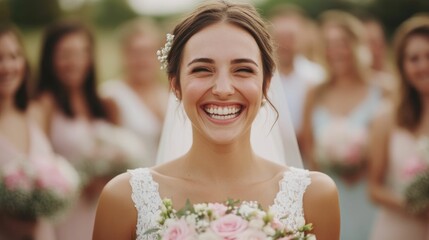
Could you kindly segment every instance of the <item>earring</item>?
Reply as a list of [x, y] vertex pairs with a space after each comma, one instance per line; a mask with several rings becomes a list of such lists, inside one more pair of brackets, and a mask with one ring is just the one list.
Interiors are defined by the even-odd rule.
[[265, 106], [267, 101], [266, 98], [263, 98], [261, 102], [261, 107], [264, 107]]

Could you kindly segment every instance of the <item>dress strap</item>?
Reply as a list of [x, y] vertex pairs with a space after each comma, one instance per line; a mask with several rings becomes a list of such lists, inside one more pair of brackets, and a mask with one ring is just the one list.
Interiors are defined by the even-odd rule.
[[153, 179], [149, 168], [140, 168], [127, 171], [131, 174], [130, 183], [132, 190], [132, 194], [131, 196], [137, 211], [136, 240], [143, 240], [156, 239], [156, 236], [153, 234], [144, 234], [147, 230], [158, 227], [158, 220], [161, 212], [162, 200], [159, 194], [158, 185]]
[[279, 191], [270, 210], [289, 228], [295, 230], [305, 224], [303, 204], [303, 196], [305, 191], [307, 187], [311, 183], [311, 179], [308, 170], [290, 167], [289, 170], [284, 173], [284, 177], [279, 183]]

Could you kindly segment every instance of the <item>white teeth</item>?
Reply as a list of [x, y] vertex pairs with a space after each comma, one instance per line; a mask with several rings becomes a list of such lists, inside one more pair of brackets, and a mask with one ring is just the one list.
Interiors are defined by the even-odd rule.
[[210, 115], [211, 118], [222, 120], [229, 119], [235, 118], [234, 117], [238, 116], [239, 113], [241, 109], [241, 106], [236, 105], [234, 106], [227, 106], [223, 107], [219, 106], [215, 106], [211, 105], [212, 106], [207, 106], [203, 109]]

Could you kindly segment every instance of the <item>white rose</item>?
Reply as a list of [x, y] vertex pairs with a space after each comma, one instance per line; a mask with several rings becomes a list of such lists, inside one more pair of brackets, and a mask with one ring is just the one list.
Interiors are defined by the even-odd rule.
[[249, 222], [249, 227], [252, 228], [258, 229], [262, 229], [264, 225], [264, 221], [261, 219], [254, 219]]

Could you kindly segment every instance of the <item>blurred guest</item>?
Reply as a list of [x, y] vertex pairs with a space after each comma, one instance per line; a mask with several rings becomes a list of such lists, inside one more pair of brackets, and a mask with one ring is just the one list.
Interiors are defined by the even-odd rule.
[[[319, 26], [315, 20], [308, 18], [307, 17], [306, 26], [303, 30], [303, 38], [301, 49], [302, 54], [309, 60], [315, 63], [322, 64], [323, 62], [323, 45], [321, 41], [320, 40], [320, 35], [321, 35], [320, 31]], [[322, 79], [326, 76], [324, 74], [323, 77], [318, 76]]]
[[276, 7], [274, 11], [271, 13], [270, 20], [272, 24], [272, 35], [277, 48], [278, 68], [288, 103], [293, 125], [299, 139], [301, 127], [303, 103], [308, 90], [311, 85], [321, 82], [324, 77], [324, 71], [321, 66], [309, 60], [301, 53], [302, 47], [300, 44], [304, 41], [305, 32], [303, 32], [307, 27], [308, 21], [303, 11], [295, 5], [282, 5]]
[[[77, 167], [90, 156], [97, 146], [94, 139], [94, 132], [98, 125], [118, 122], [116, 107], [112, 100], [103, 99], [98, 96], [96, 90], [96, 74], [94, 60], [94, 39], [91, 31], [80, 22], [60, 22], [52, 25], [46, 29], [42, 45], [37, 92], [37, 100], [34, 104], [34, 110], [40, 123], [49, 135], [55, 151], [65, 157]], [[76, 203], [73, 209], [56, 227], [57, 237], [62, 240], [73, 239], [88, 240], [92, 238], [92, 230], [95, 214], [97, 200], [103, 186], [110, 179], [98, 178], [93, 178], [84, 187], [82, 196]]]
[[328, 76], [325, 82], [315, 88], [310, 90], [308, 94], [304, 111], [304, 117], [302, 149], [306, 161], [310, 168], [324, 171], [332, 177], [336, 183], [339, 191], [341, 216], [341, 239], [353, 240], [367, 239], [372, 225], [374, 208], [367, 195], [366, 167], [367, 159], [367, 138], [368, 128], [371, 122], [382, 95], [380, 89], [368, 82], [368, 76], [370, 72], [369, 61], [361, 51], [364, 49], [364, 41], [362, 37], [363, 26], [359, 20], [347, 13], [339, 11], [329, 11], [322, 14], [321, 21], [322, 39], [325, 44]]
[[[11, 26], [5, 25], [0, 27], [0, 176], [3, 177], [6, 166], [12, 162], [22, 159], [26, 161], [31, 161], [41, 156], [46, 157], [51, 156], [53, 152], [48, 140], [41, 130], [36, 124], [31, 121], [27, 112], [28, 98], [27, 88], [30, 80], [30, 71], [22, 42], [17, 30]], [[55, 239], [52, 227], [46, 220], [40, 219], [24, 218], [16, 216], [12, 216], [7, 213], [8, 209], [3, 209], [0, 205], [0, 239], [17, 240], [25, 239], [44, 240], [48, 240]], [[6, 186], [1, 178], [0, 183], [3, 192]], [[6, 196], [0, 196], [1, 199]]]
[[149, 19], [138, 19], [125, 24], [121, 29], [120, 45], [122, 54], [123, 66], [123, 75], [122, 79], [110, 80], [105, 82], [101, 87], [101, 91], [103, 95], [110, 97], [118, 104], [121, 121], [121, 125], [136, 132], [141, 138], [147, 147], [148, 153], [148, 158], [154, 164], [166, 108], [168, 95], [168, 88], [162, 84], [160, 77], [160, 67], [156, 52], [160, 48], [163, 41], [160, 36], [157, 26]]
[[[370, 176], [370, 194], [374, 202], [381, 206], [375, 222], [371, 239], [381, 239], [398, 240], [402, 239], [425, 240], [429, 239], [429, 211], [428, 207], [420, 209], [408, 203], [406, 196], [408, 187], [419, 175], [429, 171], [429, 32], [429, 17], [417, 16], [411, 18], [400, 25], [395, 35], [394, 41], [395, 61], [396, 67], [399, 73], [400, 92], [396, 108], [384, 112], [376, 119], [372, 133]], [[421, 189], [417, 192], [427, 192], [427, 182], [425, 189]], [[424, 148], [426, 148], [426, 157], [424, 153]]]
[[371, 64], [372, 72], [371, 81], [380, 86], [386, 96], [391, 96], [395, 90], [396, 86], [396, 82], [390, 65], [388, 59], [388, 49], [387, 45], [383, 26], [381, 22], [376, 18], [369, 15], [360, 17], [364, 24], [366, 32], [366, 38], [371, 54]]

